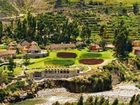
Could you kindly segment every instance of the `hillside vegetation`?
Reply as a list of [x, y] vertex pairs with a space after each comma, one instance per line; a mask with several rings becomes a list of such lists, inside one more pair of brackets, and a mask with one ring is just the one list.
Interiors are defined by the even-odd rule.
[[[3, 16], [14, 15], [18, 15], [22, 13], [27, 13], [27, 11], [29, 11], [37, 13], [43, 12], [49, 9], [51, 9], [52, 6], [53, 8], [55, 0], [0, 0], [0, 14], [1, 18]], [[94, 2], [101, 2], [105, 4], [119, 4], [121, 3], [125, 5], [131, 5], [137, 2], [138, 3], [140, 3], [140, 0], [94, 0]], [[68, 0], [69, 2], [74, 3], [81, 1], [79, 0]], [[91, 1], [92, 0], [85, 0], [86, 3], [87, 1], [87, 3]], [[61, 1], [65, 1], [67, 0], [63, 0]]]

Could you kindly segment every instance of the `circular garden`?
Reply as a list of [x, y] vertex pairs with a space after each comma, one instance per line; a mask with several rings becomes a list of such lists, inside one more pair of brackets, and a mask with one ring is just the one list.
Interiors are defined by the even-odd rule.
[[57, 55], [57, 57], [62, 58], [76, 58], [77, 56], [77, 54], [72, 52], [58, 52]]
[[103, 63], [105, 61], [102, 59], [82, 59], [78, 61], [82, 64], [91, 65], [95, 65]]

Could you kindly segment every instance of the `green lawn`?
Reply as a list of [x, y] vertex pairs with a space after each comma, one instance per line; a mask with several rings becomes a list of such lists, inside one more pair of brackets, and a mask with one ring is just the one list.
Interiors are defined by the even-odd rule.
[[9, 105], [33, 105], [40, 104], [45, 102], [45, 100], [41, 99], [29, 99], [24, 101], [11, 104]]
[[[37, 68], [41, 67], [42, 68], [46, 66], [47, 65], [62, 65], [62, 66], [66, 65], [79, 64], [79, 62], [78, 64], [79, 59], [88, 58], [105, 59], [104, 60], [108, 59], [112, 59], [114, 58], [113, 55], [113, 51], [111, 50], [106, 51], [102, 52], [88, 52], [88, 49], [84, 49], [80, 50], [75, 49], [73, 50], [63, 50], [55, 51], [51, 51], [49, 56], [44, 58], [32, 59], [30, 60], [31, 64], [30, 63], [29, 68]], [[77, 54], [77, 57], [75, 58], [57, 58], [57, 53], [60, 52], [72, 52]]]
[[[111, 50], [106, 51], [102, 52], [89, 52], [88, 49], [76, 50], [78, 49], [74, 49], [72, 50], [64, 50], [54, 51], [50, 51], [50, 53], [48, 57], [40, 58], [30, 59], [30, 65], [29, 63], [28, 68], [32, 69], [33, 68], [40, 68], [44, 69], [47, 65], [55, 66], [53, 65], [59, 66], [63, 66], [78, 65], [80, 64], [81, 65], [79, 62], [80, 59], [88, 58], [103, 59], [105, 60], [110, 59], [114, 59], [113, 54], [114, 52]], [[77, 54], [77, 57], [75, 58], [58, 58], [57, 55], [58, 52], [72, 52]], [[15, 74], [20, 74], [22, 70], [21, 68], [16, 68], [15, 70]], [[29, 72], [33, 72], [33, 70], [29, 70]], [[23, 61], [22, 59], [21, 62]]]
[[75, 59], [61, 59], [63, 58], [59, 59], [61, 58], [58, 58], [54, 59], [49, 59], [45, 61], [45, 64], [48, 65], [48, 64], [52, 65], [65, 66], [70, 66], [74, 64], [75, 64]]

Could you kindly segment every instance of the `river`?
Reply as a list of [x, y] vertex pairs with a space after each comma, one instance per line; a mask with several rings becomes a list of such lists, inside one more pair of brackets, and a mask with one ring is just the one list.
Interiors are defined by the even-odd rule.
[[[82, 95], [78, 93], [72, 93], [68, 92], [65, 88], [56, 88], [54, 89], [48, 89], [42, 90], [38, 92], [38, 96], [36, 98], [23, 101], [18, 103], [12, 104], [13, 105], [53, 105], [51, 104], [57, 101], [61, 102], [59, 103], [72, 102], [76, 102], [79, 98]], [[85, 100], [86, 100], [88, 96], [92, 96], [94, 97], [98, 96], [98, 97], [102, 96], [109, 99], [111, 101], [117, 98], [121, 101], [124, 102], [128, 102], [134, 94], [138, 94], [140, 93], [140, 89], [136, 88], [134, 84], [126, 83], [123, 83], [116, 85], [112, 90], [108, 91], [93, 93], [84, 93], [82, 94]]]

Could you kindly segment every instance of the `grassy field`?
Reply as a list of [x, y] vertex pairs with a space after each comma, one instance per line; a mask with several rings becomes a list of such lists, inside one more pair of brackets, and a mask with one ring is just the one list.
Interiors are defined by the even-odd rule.
[[[49, 56], [44, 58], [32, 59], [30, 60], [31, 64], [27, 67], [32, 68], [45, 68], [45, 66], [50, 65], [57, 65], [66, 66], [76, 64], [74, 65], [79, 65], [79, 60], [83, 58], [92, 58], [101, 59], [108, 60], [106, 59], [111, 59], [115, 58], [113, 56], [113, 51], [111, 50], [106, 51], [102, 52], [88, 52], [88, 50], [87, 49], [79, 50], [76, 49], [72, 50], [67, 50], [55, 51], [51, 51]], [[77, 54], [77, 57], [75, 58], [58, 58], [57, 55], [58, 52], [72, 52]]]
[[33, 105], [40, 104], [45, 102], [45, 100], [41, 99], [35, 99], [37, 100], [31, 99], [27, 100], [23, 101], [25, 102], [21, 102], [10, 104], [11, 105]]
[[[80, 59], [89, 58], [87, 59], [93, 58], [98, 59], [109, 60], [114, 59], [113, 54], [114, 52], [111, 50], [100, 52], [89, 52], [88, 49], [84, 49], [80, 50], [75, 49], [73, 50], [63, 50], [55, 51], [51, 51], [48, 57], [40, 58], [30, 59], [30, 64], [28, 66], [29, 69], [36, 68], [42, 68], [43, 71], [45, 67], [48, 66], [63, 66], [78, 65], [82, 65], [84, 64], [80, 64], [79, 61]], [[77, 54], [77, 57], [75, 58], [58, 58], [57, 55], [58, 52], [72, 52]], [[22, 68], [21, 67], [17, 67], [16, 69], [15, 67], [15, 70], [14, 74], [19, 75], [17, 74], [21, 74], [22, 70]], [[20, 64], [22, 64], [23, 63], [23, 59], [16, 59], [14, 60]], [[29, 70], [29, 72], [33, 72], [33, 70]]]

